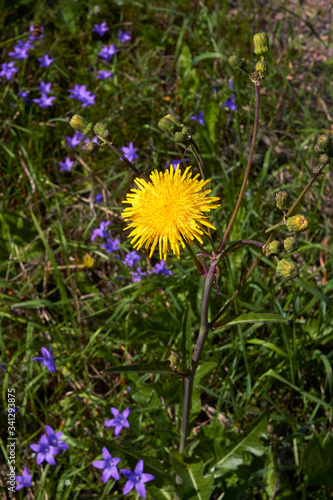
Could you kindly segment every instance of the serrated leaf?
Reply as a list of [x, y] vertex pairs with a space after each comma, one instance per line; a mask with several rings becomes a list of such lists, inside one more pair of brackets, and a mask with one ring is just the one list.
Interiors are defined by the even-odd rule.
[[214, 329], [224, 326], [229, 325], [234, 325], [242, 323], [288, 323], [289, 320], [278, 314], [274, 313], [245, 313], [238, 316], [233, 316], [229, 315], [224, 317], [221, 321], [218, 322]]
[[259, 440], [260, 436], [267, 433], [267, 418], [266, 414], [260, 418], [251, 430], [235, 445], [230, 449], [226, 450], [224, 455], [215, 465], [210, 472], [214, 472], [215, 478], [219, 477], [231, 470], [236, 470], [244, 461], [244, 453], [248, 452], [256, 456], [262, 456], [265, 451], [263, 443]]
[[104, 371], [105, 373], [109, 372], [116, 373], [147, 373], [170, 374], [177, 375], [170, 366], [170, 361], [153, 361], [146, 363], [142, 364], [124, 365], [111, 368]]

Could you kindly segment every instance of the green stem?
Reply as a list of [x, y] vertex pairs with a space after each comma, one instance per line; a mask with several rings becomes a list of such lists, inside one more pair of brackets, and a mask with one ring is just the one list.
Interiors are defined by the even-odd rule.
[[225, 248], [229, 234], [231, 230], [236, 218], [241, 205], [251, 168], [254, 152], [258, 129], [259, 121], [260, 99], [260, 95], [259, 86], [255, 84], [256, 98], [256, 104], [254, 124], [251, 146], [248, 160], [246, 170], [244, 176], [242, 185], [234, 211], [219, 247], [217, 253], [219, 253]]
[[204, 173], [204, 165], [202, 156], [200, 152], [199, 148], [193, 138], [191, 138], [190, 141], [192, 149], [193, 152], [197, 161], [202, 179], [205, 180]]

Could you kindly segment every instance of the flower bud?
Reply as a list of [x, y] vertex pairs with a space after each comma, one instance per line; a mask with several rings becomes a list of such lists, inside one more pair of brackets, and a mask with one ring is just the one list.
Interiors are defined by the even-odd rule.
[[268, 72], [268, 63], [264, 61], [258, 61], [256, 64], [255, 69], [256, 71], [261, 72], [265, 74], [269, 73]]
[[100, 122], [97, 122], [94, 127], [94, 133], [104, 138], [105, 139], [109, 136], [109, 132], [106, 128], [106, 127], [107, 126]]
[[277, 193], [275, 198], [276, 202], [276, 207], [281, 210], [285, 210], [289, 208], [290, 203], [290, 199], [289, 194], [287, 191], [281, 191]]
[[169, 114], [160, 119], [158, 123], [158, 127], [163, 131], [170, 134], [174, 132], [178, 128], [182, 127], [182, 124], [173, 116]]
[[189, 134], [185, 134], [185, 135], [181, 132], [177, 132], [174, 134], [174, 138], [177, 143], [182, 143], [186, 145], [188, 145], [190, 142], [190, 138], [191, 138]]
[[93, 123], [88, 121], [83, 117], [77, 114], [75, 114], [71, 119], [69, 123], [71, 127], [75, 130], [80, 132], [85, 135], [87, 135], [92, 131], [93, 127]]
[[268, 256], [272, 255], [273, 254], [279, 254], [283, 249], [283, 245], [280, 241], [276, 240], [273, 240], [266, 248], [265, 255]]
[[288, 259], [282, 259], [277, 263], [277, 267], [276, 270], [278, 275], [283, 277], [286, 279], [292, 279], [296, 278], [299, 274], [298, 268], [297, 266], [292, 260]]
[[286, 223], [288, 231], [292, 233], [296, 233], [305, 231], [308, 227], [309, 226], [309, 222], [308, 218], [304, 215], [303, 214], [299, 214], [288, 218]]
[[319, 160], [318, 160], [321, 165], [324, 166], [328, 163], [329, 163], [330, 159], [331, 158], [327, 155], [329, 154], [322, 154], [321, 156], [320, 154]]
[[318, 137], [315, 149], [317, 153], [325, 153], [332, 154], [333, 152], [333, 143], [331, 137], [326, 134], [323, 134]]
[[296, 251], [299, 247], [299, 241], [294, 237], [289, 237], [285, 239], [283, 245], [284, 243], [284, 249], [289, 253]]
[[244, 58], [240, 58], [240, 57], [236, 55], [232, 55], [228, 60], [228, 62], [232, 69], [236, 70], [237, 69], [245, 69], [246, 67], [246, 61]]
[[85, 150], [87, 150], [89, 152], [93, 152], [97, 149], [99, 149], [99, 145], [96, 143], [91, 141], [91, 142], [86, 143], [85, 146]]
[[261, 55], [265, 54], [269, 52], [269, 41], [268, 36], [266, 33], [262, 32], [263, 33], [259, 33], [255, 34], [253, 39], [254, 43], [254, 50], [255, 54], [260, 55]]

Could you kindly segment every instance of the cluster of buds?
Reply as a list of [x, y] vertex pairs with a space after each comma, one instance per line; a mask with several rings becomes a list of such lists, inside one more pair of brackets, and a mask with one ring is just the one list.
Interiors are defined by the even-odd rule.
[[270, 50], [268, 35], [265, 32], [255, 34], [253, 39], [254, 45], [254, 53], [258, 56], [260, 56], [260, 60], [256, 64], [254, 72], [250, 73], [246, 70], [246, 60], [235, 55], [233, 55], [228, 59], [229, 64], [234, 70], [239, 69], [246, 71], [248, 75], [252, 82], [256, 85], [260, 85], [263, 80], [268, 74], [268, 64], [265, 60], [265, 56]]
[[[90, 135], [93, 133], [103, 139], [107, 139], [110, 135], [105, 125], [99, 122], [98, 121], [95, 125], [80, 115], [76, 114], [71, 118], [69, 125], [75, 130], [85, 135]], [[90, 141], [85, 145], [85, 149], [90, 152], [94, 151], [100, 147], [96, 142]]]
[[[277, 240], [272, 241], [265, 249], [265, 255], [268, 256], [274, 254], [278, 254], [284, 251], [290, 254], [297, 251], [299, 247], [299, 242], [296, 236], [297, 234], [306, 230], [309, 225], [309, 220], [304, 214], [298, 214], [288, 218], [286, 221], [286, 227], [291, 234], [292, 235], [284, 239], [283, 243]], [[284, 258], [277, 261], [277, 274], [287, 279], [293, 279], [298, 276], [298, 266], [289, 258]], [[288, 191], [279, 191], [276, 196], [276, 204], [277, 208], [284, 212], [286, 217], [285, 211], [290, 207], [290, 199]]]
[[171, 136], [173, 136], [176, 142], [184, 144], [187, 146], [190, 144], [191, 136], [190, 131], [189, 133], [189, 128], [184, 125], [177, 120], [172, 114], [168, 114], [159, 120], [158, 127], [164, 132]]
[[323, 134], [318, 137], [314, 150], [319, 156], [318, 161], [319, 165], [316, 168], [317, 171], [314, 171], [314, 173], [321, 171], [324, 166], [330, 162], [333, 157], [333, 142], [330, 136]]

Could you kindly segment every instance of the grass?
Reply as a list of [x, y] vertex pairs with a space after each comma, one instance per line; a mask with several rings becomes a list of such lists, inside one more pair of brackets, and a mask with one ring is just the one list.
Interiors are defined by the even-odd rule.
[[[297, 3], [293, 13], [286, 2], [253, 9], [252, 2], [244, 1], [240, 7], [210, 2], [129, 2], [99, 3], [100, 13], [93, 14], [93, 1], [46, 3], [39, 0], [33, 3], [4, 3], [0, 20], [2, 43], [25, 32], [36, 22], [44, 27], [44, 38], [35, 41], [28, 58], [15, 64], [19, 70], [10, 81], [1, 79], [1, 129], [0, 350], [2, 373], [1, 451], [7, 460], [7, 389], [16, 388], [16, 475], [26, 466], [33, 475], [33, 486], [18, 491], [17, 498], [54, 499], [123, 498], [124, 477], [102, 484], [100, 471], [92, 466], [105, 445], [113, 456], [121, 457], [120, 467], [133, 469], [140, 458], [155, 480], [146, 484], [148, 499], [173, 499], [176, 490], [181, 499], [332, 499], [332, 282], [332, 170], [326, 167], [299, 208], [310, 220], [309, 230], [300, 237], [301, 245], [294, 259], [301, 268], [300, 277], [289, 283], [276, 275], [274, 259], [265, 256], [227, 313], [233, 315], [268, 312], [282, 315], [289, 323], [243, 323], [221, 327], [209, 335], [194, 387], [189, 446], [184, 458], [178, 452], [183, 391], [179, 376], [124, 371], [120, 366], [169, 361], [168, 347], [190, 361], [200, 325], [200, 311], [204, 282], [186, 251], [166, 261], [172, 277], [149, 273], [159, 260], [142, 250], [139, 266], [148, 273], [139, 283], [132, 283], [132, 269], [121, 263], [131, 248], [121, 216], [123, 198], [133, 185], [133, 175], [109, 148], [88, 156], [83, 150], [66, 147], [65, 137], [74, 135], [67, 122], [77, 112], [93, 122], [106, 122], [113, 142], [119, 149], [133, 141], [139, 155], [134, 165], [148, 175], [174, 159], [185, 157], [196, 168], [193, 154], [160, 132], [158, 120], [171, 111], [188, 124], [203, 156], [213, 196], [221, 196], [223, 206], [210, 217], [217, 228], [213, 238], [218, 243], [232, 213], [249, 153], [255, 105], [253, 88], [245, 74], [232, 71], [226, 61], [233, 52], [253, 62], [252, 35], [260, 30], [271, 34], [270, 73], [262, 85], [259, 135], [252, 172], [237, 221], [229, 239], [265, 239], [259, 235], [281, 219], [273, 199], [280, 188], [287, 189], [294, 201], [312, 175], [313, 146], [320, 131], [333, 132], [330, 114], [332, 99], [329, 47], [330, 35], [329, 14]], [[245, 246], [221, 262], [217, 296], [213, 286], [209, 317], [213, 317], [227, 301], [258, 254], [258, 247]], [[29, 445], [38, 441], [47, 424], [61, 432], [70, 449], [56, 456], [57, 465], [37, 465]], [[42, 109], [17, 97], [19, 86], [30, 91], [30, 99], [40, 96], [36, 88], [41, 81], [52, 82], [53, 107]], [[102, 220], [110, 220], [109, 234], [120, 239], [120, 251], [108, 255], [100, 247], [102, 239], [89, 239]], [[121, 411], [130, 406], [129, 426], [116, 438], [104, 425], [113, 406]], [[102, 47], [117, 42], [118, 29], [128, 30], [132, 37], [106, 65], [97, 56]], [[83, 107], [67, 91], [82, 83], [96, 96], [96, 105]], [[53, 374], [32, 359], [51, 344], [57, 370]], [[105, 20], [110, 29], [102, 39], [92, 32], [93, 25]], [[60, 172], [58, 163], [68, 156], [76, 162], [70, 173]], [[37, 59], [47, 53], [56, 59], [48, 69], [40, 68]], [[114, 79], [96, 80], [97, 68], [112, 70]], [[235, 92], [237, 112], [220, 107]], [[8, 62], [13, 42], [1, 45], [3, 61]], [[205, 126], [189, 118], [204, 109]], [[6, 483], [7, 466], [1, 466], [2, 482], [10, 499]], [[102, 204], [95, 204], [95, 194], [103, 194]], [[139, 498], [132, 490], [128, 498]], [[228, 88], [233, 77], [234, 92]]]

